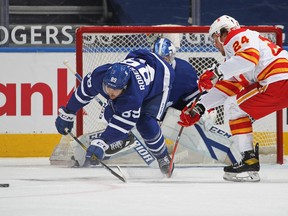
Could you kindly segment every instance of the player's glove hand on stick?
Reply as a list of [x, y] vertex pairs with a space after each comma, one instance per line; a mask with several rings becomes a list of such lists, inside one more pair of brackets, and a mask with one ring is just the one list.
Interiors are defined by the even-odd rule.
[[87, 165], [87, 162], [93, 165], [95, 165], [99, 164], [98, 160], [102, 161], [105, 156], [105, 152], [109, 147], [110, 146], [101, 139], [96, 139], [94, 140], [93, 140], [87, 150], [86, 157], [86, 162], [85, 162]]
[[191, 108], [186, 106], [182, 111], [180, 115], [180, 117], [181, 121], [178, 121], [179, 126], [188, 127], [192, 125], [193, 125], [199, 121], [201, 117], [204, 113], [205, 112], [205, 108], [201, 103], [197, 103], [194, 108], [193, 107], [191, 111]]
[[210, 68], [208, 69], [200, 76], [198, 83], [198, 87], [201, 93], [202, 92], [206, 90], [210, 90], [213, 86], [214, 87], [218, 80], [222, 80], [223, 79], [223, 75], [217, 68], [215, 64]]
[[59, 108], [59, 113], [57, 119], [56, 117], [55, 125], [59, 133], [63, 135], [67, 135], [67, 130], [66, 132], [67, 128], [70, 133], [73, 127], [74, 122], [76, 115], [76, 113], [70, 111], [64, 107], [63, 106]]

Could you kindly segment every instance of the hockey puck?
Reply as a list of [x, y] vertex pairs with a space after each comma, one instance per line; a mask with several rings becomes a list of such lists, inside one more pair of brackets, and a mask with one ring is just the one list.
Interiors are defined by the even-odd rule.
[[9, 184], [0, 184], [0, 187], [9, 187]]

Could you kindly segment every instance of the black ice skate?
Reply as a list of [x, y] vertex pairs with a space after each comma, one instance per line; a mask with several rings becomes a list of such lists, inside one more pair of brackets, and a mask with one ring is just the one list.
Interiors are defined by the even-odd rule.
[[239, 182], [242, 181], [246, 181], [255, 182], [260, 181], [260, 178], [258, 173], [260, 169], [259, 158], [259, 147], [258, 142], [255, 147], [255, 152], [252, 150], [243, 152], [242, 155], [243, 157], [241, 161], [232, 165], [224, 167], [224, 171], [225, 173], [223, 177], [225, 180], [230, 181], [235, 181]]
[[[157, 160], [159, 165], [160, 171], [161, 169], [162, 174], [167, 175], [169, 174], [169, 168], [171, 159], [168, 153], [163, 157], [158, 159]], [[170, 175], [171, 177], [174, 169], [174, 162], [173, 164], [173, 168], [172, 166], [171, 175]]]

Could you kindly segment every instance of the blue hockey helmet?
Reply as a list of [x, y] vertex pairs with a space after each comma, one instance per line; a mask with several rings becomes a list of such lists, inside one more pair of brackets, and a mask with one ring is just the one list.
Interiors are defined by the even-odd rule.
[[172, 42], [169, 39], [165, 38], [158, 38], [154, 43], [152, 47], [152, 51], [157, 54], [161, 56], [167, 61], [168, 61], [171, 65], [175, 57], [176, 51], [176, 49]]
[[109, 67], [105, 74], [103, 81], [103, 83], [109, 87], [109, 88], [118, 89], [125, 89], [130, 78], [131, 68], [128, 66], [124, 64], [118, 63], [116, 63]]

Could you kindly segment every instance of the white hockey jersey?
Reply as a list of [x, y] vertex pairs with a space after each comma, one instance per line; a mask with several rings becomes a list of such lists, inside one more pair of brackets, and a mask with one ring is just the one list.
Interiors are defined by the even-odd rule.
[[244, 28], [233, 30], [228, 34], [224, 43], [225, 57], [225, 62], [218, 67], [218, 70], [222, 72], [224, 76], [223, 81], [218, 81], [215, 87], [210, 90], [216, 94], [210, 94], [201, 101], [207, 109], [223, 104], [227, 97], [235, 95], [240, 92], [240, 90], [253, 83], [259, 82], [260, 86], [265, 86], [276, 81], [288, 79], [288, 53], [284, 50], [266, 38], [262, 37], [258, 32], [249, 30]]

